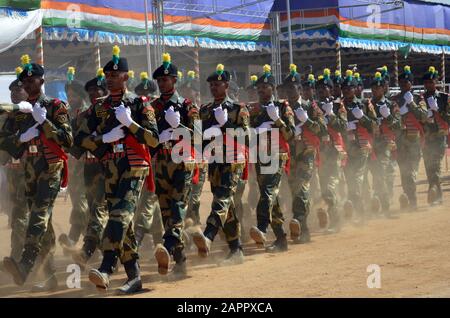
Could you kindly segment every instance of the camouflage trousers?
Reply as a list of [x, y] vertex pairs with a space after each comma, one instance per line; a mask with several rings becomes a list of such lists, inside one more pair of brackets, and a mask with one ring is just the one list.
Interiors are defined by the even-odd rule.
[[348, 157], [348, 161], [346, 166], [344, 170], [347, 183], [348, 193], [348, 199], [352, 202], [355, 209], [358, 212], [363, 216], [365, 212], [365, 209], [362, 197], [362, 193], [364, 177], [365, 172], [370, 150], [369, 149], [361, 148], [356, 143], [352, 143], [347, 146]]
[[288, 179], [293, 199], [292, 202], [292, 206], [293, 218], [304, 224], [305, 224], [310, 211], [311, 201], [310, 185], [314, 170], [315, 162], [315, 150], [309, 149], [310, 150], [305, 150], [295, 156], [295, 160]]
[[441, 176], [441, 164], [443, 159], [445, 155], [447, 144], [446, 136], [437, 136], [432, 138], [427, 138], [424, 145], [423, 154], [426, 173], [429, 185], [429, 189], [434, 187], [437, 192], [437, 199], [442, 201]]
[[29, 212], [27, 204], [23, 204], [26, 200], [25, 174], [23, 165], [22, 164], [18, 167], [12, 168], [6, 168], [6, 172], [9, 196], [11, 207], [11, 257], [19, 262], [22, 251], [26, 235], [29, 217]]
[[283, 228], [284, 219], [279, 200], [279, 192], [282, 176], [286, 163], [285, 159], [280, 158], [279, 160], [278, 167], [275, 172], [264, 172], [263, 169], [268, 167], [268, 165], [257, 163], [256, 166], [256, 172], [259, 191], [260, 195], [258, 203], [256, 208], [257, 224], [258, 229], [265, 233], [269, 225], [270, 224], [276, 236], [280, 237], [285, 235]]
[[230, 242], [238, 240], [240, 236], [240, 227], [239, 220], [236, 214], [234, 199], [237, 189], [238, 182], [243, 170], [244, 164], [216, 163], [210, 163], [208, 170], [208, 175], [211, 187], [211, 191], [213, 195], [213, 200], [211, 206], [211, 211], [206, 221], [207, 225], [205, 232], [205, 236], [212, 240], [213, 240], [219, 228], [222, 228], [226, 238], [227, 242]]
[[122, 264], [130, 261], [134, 261], [138, 259], [138, 248], [134, 233], [133, 220], [139, 198], [145, 179], [148, 174], [148, 168], [130, 168], [127, 156], [122, 158], [110, 160], [104, 162], [105, 180], [105, 194], [109, 218], [103, 234], [102, 247], [104, 254], [104, 258], [100, 270], [112, 273], [118, 256]]
[[146, 188], [144, 188], [141, 194], [136, 214], [135, 223], [135, 231], [137, 240], [140, 245], [141, 240], [142, 241], [144, 234], [152, 234], [154, 242], [159, 243], [161, 242], [164, 229], [162, 221], [161, 210], [159, 204], [157, 195]]
[[39, 254], [44, 258], [54, 253], [55, 247], [55, 235], [51, 220], [54, 203], [60, 189], [61, 179], [61, 174], [63, 167], [63, 162], [48, 164], [43, 156], [29, 157], [25, 159], [25, 186], [27, 203], [30, 213], [23, 253], [20, 261], [24, 266], [27, 271], [31, 271]]
[[84, 169], [84, 162], [73, 158], [69, 162], [69, 182], [68, 189], [72, 205], [70, 220], [71, 228], [68, 236], [73, 242], [77, 242], [82, 234], [83, 234], [87, 226], [89, 215], [88, 202], [87, 202], [85, 186], [83, 177]]
[[181, 250], [184, 246], [182, 236], [185, 215], [191, 187], [193, 172], [193, 167], [187, 167], [183, 162], [177, 164], [172, 161], [170, 153], [158, 153], [156, 159], [155, 179], [156, 187], [156, 193], [158, 197], [165, 232], [163, 236], [165, 248], [172, 254], [176, 248]]
[[328, 207], [328, 213], [330, 217], [330, 222], [335, 225], [339, 220], [339, 216], [337, 207], [338, 203], [337, 190], [340, 181], [341, 161], [342, 159], [340, 158], [339, 153], [333, 146], [327, 146], [322, 148], [320, 154], [321, 162], [320, 166], [318, 170], [319, 180], [321, 192], [322, 197]]
[[390, 194], [393, 190], [393, 175], [392, 163], [393, 155], [393, 147], [386, 142], [381, 140], [379, 141], [375, 141], [374, 148], [376, 159], [369, 159], [368, 163], [368, 167], [371, 173], [373, 181], [373, 190], [374, 194], [380, 201], [382, 210], [385, 212], [388, 212], [390, 208], [390, 202], [391, 198]]
[[[108, 213], [107, 202], [105, 196], [105, 176], [103, 164], [98, 162], [86, 162], [84, 169], [84, 183], [86, 192], [86, 196], [89, 213], [88, 221], [85, 233], [84, 242], [92, 242], [92, 248], [100, 245], [104, 230], [108, 220]], [[93, 253], [95, 251], [89, 251]]]
[[198, 184], [193, 184], [191, 188], [191, 194], [190, 192], [189, 202], [187, 210], [186, 217], [192, 218], [195, 225], [201, 224], [200, 219], [200, 199], [204, 183], [205, 183], [206, 176], [208, 172], [208, 164], [204, 164], [200, 169], [199, 181]]
[[238, 219], [241, 224], [241, 229], [242, 231], [242, 226], [245, 218], [251, 213], [250, 208], [247, 206], [244, 207], [243, 200], [243, 196], [247, 182], [247, 181], [242, 179], [242, 173], [241, 173], [238, 180], [237, 185], [236, 192], [234, 196], [234, 206], [235, 204], [236, 215]]
[[403, 134], [399, 139], [397, 143], [397, 147], [398, 151], [397, 160], [400, 170], [401, 182], [404, 193], [406, 194], [409, 200], [411, 206], [417, 206], [416, 184], [416, 180], [420, 162], [421, 156], [421, 145], [420, 138], [409, 139]]

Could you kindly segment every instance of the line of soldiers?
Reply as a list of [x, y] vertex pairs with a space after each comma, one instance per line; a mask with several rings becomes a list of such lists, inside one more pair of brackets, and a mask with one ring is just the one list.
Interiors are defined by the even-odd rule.
[[[288, 225], [293, 245], [311, 242], [308, 220], [312, 204], [311, 181], [316, 174], [327, 210], [318, 210], [319, 221], [329, 234], [338, 232], [342, 225], [342, 213], [339, 209], [343, 197], [339, 189], [348, 188], [343, 213], [357, 212], [357, 221], [363, 224], [368, 215], [364, 194], [364, 180], [370, 170], [373, 177], [373, 200], [388, 217], [392, 216], [391, 207], [395, 161], [399, 164], [403, 191], [401, 208], [417, 209], [416, 177], [422, 150], [429, 184], [428, 203], [441, 204], [440, 163], [445, 153], [450, 115], [448, 95], [436, 89], [438, 74], [432, 66], [423, 77], [425, 93], [416, 96], [410, 91], [414, 76], [407, 66], [399, 78], [401, 93], [392, 97], [389, 92], [389, 76], [386, 66], [376, 72], [370, 84], [372, 98], [362, 98], [363, 86], [361, 77], [349, 70], [342, 76], [327, 69], [316, 79], [312, 73], [302, 78], [293, 63], [282, 85], [277, 87], [269, 65], [264, 65], [262, 76], [252, 76], [245, 103], [238, 103], [231, 75], [221, 63], [207, 79], [213, 100], [199, 108], [192, 100], [199, 100], [199, 84], [192, 73], [182, 85], [176, 86], [180, 75], [169, 54], [163, 54], [163, 64], [153, 72], [154, 83], [144, 72], [134, 94], [127, 90], [131, 76], [126, 58], [120, 56], [120, 49], [115, 45], [112, 59], [84, 87], [74, 80], [75, 69], [69, 68], [66, 88], [69, 104], [45, 96], [42, 91], [44, 69], [24, 55], [17, 79], [10, 86], [12, 102], [17, 105], [18, 111], [10, 112], [0, 132], [0, 149], [9, 153], [8, 176], [15, 188], [10, 189], [14, 205], [12, 213], [11, 255], [3, 260], [4, 270], [10, 273], [17, 285], [23, 285], [34, 267], [41, 265], [48, 279], [32, 288], [38, 291], [55, 289], [57, 285], [53, 258], [56, 240], [51, 220], [55, 200], [60, 189], [68, 185], [72, 204], [69, 233], [60, 235], [59, 241], [65, 253], [84, 269], [97, 250], [103, 254], [100, 266], [89, 271], [89, 279], [99, 290], [107, 290], [119, 260], [123, 265], [128, 278], [118, 292], [125, 294], [136, 293], [142, 289], [139, 261], [139, 250], [145, 234], [152, 233], [159, 273], [177, 279], [186, 277], [186, 248], [192, 241], [201, 257], [209, 257], [214, 239], [221, 232], [230, 252], [220, 265], [241, 264], [244, 260], [242, 237], [248, 227], [251, 240], [271, 254], [288, 250], [288, 240], [284, 225], [286, 213], [280, 202], [280, 186], [285, 174], [292, 193], [292, 218]], [[242, 198], [249, 174], [257, 176], [249, 184], [250, 197], [260, 195], [255, 206], [257, 226], [241, 226], [252, 208], [243, 206]], [[199, 200], [207, 175], [213, 197], [203, 232], [193, 225], [200, 225]], [[258, 156], [255, 164], [248, 164], [251, 148], [269, 150], [271, 162]], [[269, 225], [276, 239], [267, 243]], [[195, 142], [195, 133], [201, 133], [201, 149]], [[85, 237], [81, 249], [75, 247], [82, 233]], [[160, 97], [152, 97], [159, 87]], [[270, 169], [274, 159], [277, 164], [275, 169]], [[248, 133], [253, 128], [257, 136]], [[26, 199], [27, 207], [20, 205]]]

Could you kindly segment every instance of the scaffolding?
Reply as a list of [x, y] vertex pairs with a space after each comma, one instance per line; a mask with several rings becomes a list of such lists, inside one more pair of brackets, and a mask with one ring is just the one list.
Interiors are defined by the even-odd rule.
[[152, 23], [154, 43], [154, 64], [152, 65], [158, 66], [162, 64], [162, 55], [165, 49], [164, 34], [164, 7], [163, 0], [152, 0]]

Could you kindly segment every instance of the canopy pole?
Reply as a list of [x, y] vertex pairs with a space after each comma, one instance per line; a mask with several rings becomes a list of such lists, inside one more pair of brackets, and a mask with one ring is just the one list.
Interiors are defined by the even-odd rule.
[[[196, 75], [199, 79], [200, 81], [200, 65], [199, 50], [200, 46], [199, 43], [198, 38], [195, 38], [194, 51], [194, 70]], [[201, 106], [200, 94], [197, 94], [196, 103], [200, 108], [200, 104]]]
[[290, 4], [290, 0], [286, 0], [287, 9], [288, 27], [288, 31], [289, 49], [289, 58], [290, 64], [293, 64], [293, 53], [292, 38], [291, 19]]
[[35, 30], [36, 46], [36, 59], [37, 63], [43, 66], [44, 66], [44, 59], [43, 40], [43, 30], [42, 25]]
[[446, 69], [445, 56], [445, 52], [444, 47], [442, 47], [441, 62], [441, 72], [442, 80], [443, 90], [445, 93], [446, 75]]
[[336, 40], [336, 45], [335, 49], [336, 53], [336, 70], [340, 72], [341, 72], [342, 68], [341, 53], [341, 47], [339, 42], [337, 41]]
[[101, 55], [100, 46], [98, 42], [96, 42], [95, 47], [95, 62], [97, 69], [100, 69], [101, 67]]
[[395, 50], [393, 54], [394, 60], [394, 86], [397, 87], [398, 87], [399, 83], [398, 82], [399, 73], [398, 58], [398, 52], [396, 51]]
[[149, 77], [152, 72], [151, 54], [150, 45], [150, 40], [148, 22], [149, 22], [148, 13], [148, 4], [147, 0], [144, 0], [145, 19], [146, 39], [147, 62], [147, 70], [149, 75]]

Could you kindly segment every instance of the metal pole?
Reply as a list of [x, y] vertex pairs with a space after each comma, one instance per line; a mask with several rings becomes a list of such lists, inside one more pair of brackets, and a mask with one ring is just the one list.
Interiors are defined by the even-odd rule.
[[[194, 69], [195, 72], [200, 82], [200, 65], [199, 50], [200, 46], [198, 40], [198, 38], [195, 38], [194, 51], [194, 64], [195, 62]], [[198, 94], [195, 103], [199, 106], [201, 105], [200, 94]]]
[[441, 64], [441, 70], [442, 82], [442, 86], [443, 90], [441, 91], [445, 92], [446, 86], [445, 88], [446, 80], [446, 71], [445, 54], [444, 47], [442, 47]]
[[336, 42], [336, 71], [337, 69], [340, 73], [342, 70], [341, 70], [342, 68], [341, 55], [340, 44], [337, 40]]
[[398, 87], [399, 84], [398, 83], [399, 70], [398, 63], [398, 52], [396, 51], [394, 51], [394, 86], [397, 87]]
[[98, 42], [97, 42], [95, 46], [95, 61], [97, 69], [101, 68], [101, 55], [100, 46]]
[[37, 63], [41, 65], [42, 66], [44, 66], [44, 60], [43, 41], [43, 31], [42, 26], [41, 26], [37, 28], [35, 32], [36, 42], [36, 57]]
[[291, 20], [290, 4], [290, 0], [286, 0], [287, 9], [288, 25], [288, 31], [289, 49], [289, 58], [290, 64], [293, 64], [293, 54], [292, 39]]
[[147, 66], [148, 74], [151, 74], [152, 72], [151, 54], [150, 45], [150, 40], [148, 23], [149, 19], [148, 18], [148, 5], [147, 1], [149, 0], [144, 0], [145, 20], [146, 37], [146, 41], [147, 61]]

